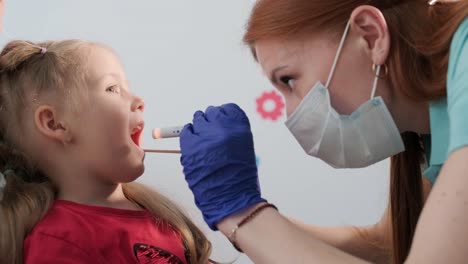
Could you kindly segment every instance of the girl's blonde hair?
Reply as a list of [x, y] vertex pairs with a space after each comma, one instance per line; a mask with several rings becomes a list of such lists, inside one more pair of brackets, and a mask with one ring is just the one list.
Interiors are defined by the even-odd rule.
[[[28, 234], [43, 217], [52, 204], [58, 191], [45, 174], [41, 172], [23, 149], [22, 136], [22, 121], [24, 117], [25, 109], [32, 106], [37, 97], [51, 92], [60, 98], [63, 107], [79, 107], [74, 95], [79, 93], [80, 84], [85, 82], [86, 71], [84, 67], [86, 56], [84, 56], [86, 48], [95, 44], [80, 40], [68, 40], [64, 41], [36, 43], [22, 41], [11, 41], [0, 54], [0, 172], [10, 171], [5, 175], [6, 183], [0, 203], [0, 260], [4, 263], [12, 263], [19, 264], [23, 262], [23, 241]], [[211, 245], [207, 238], [195, 224], [187, 218], [177, 206], [164, 196], [145, 186], [134, 182], [123, 185], [124, 194], [130, 200], [138, 204], [173, 227], [181, 235], [186, 252], [188, 263], [207, 263], [211, 252]]]

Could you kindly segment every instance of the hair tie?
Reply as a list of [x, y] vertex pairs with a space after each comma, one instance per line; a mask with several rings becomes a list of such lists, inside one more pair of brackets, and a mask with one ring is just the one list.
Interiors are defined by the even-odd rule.
[[43, 47], [41, 47], [40, 53], [43, 54], [45, 54], [47, 52], [47, 48]]

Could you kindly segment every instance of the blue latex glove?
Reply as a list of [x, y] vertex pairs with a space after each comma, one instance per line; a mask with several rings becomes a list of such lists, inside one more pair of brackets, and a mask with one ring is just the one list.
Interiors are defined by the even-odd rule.
[[216, 225], [224, 218], [265, 200], [261, 198], [261, 194], [258, 179], [253, 139], [248, 118], [241, 108], [234, 104], [227, 104], [220, 107], [208, 107], [205, 112], [198, 111], [194, 114], [193, 123], [185, 126], [180, 135], [180, 144], [182, 153], [181, 160], [186, 180], [194, 195], [196, 204], [203, 214], [205, 220], [212, 230], [217, 230]]

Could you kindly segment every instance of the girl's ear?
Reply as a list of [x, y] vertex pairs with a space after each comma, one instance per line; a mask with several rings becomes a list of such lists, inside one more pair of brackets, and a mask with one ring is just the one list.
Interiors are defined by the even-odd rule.
[[56, 110], [53, 106], [47, 105], [40, 105], [36, 110], [34, 114], [34, 119], [36, 127], [41, 134], [50, 139], [58, 142], [62, 144], [65, 144], [71, 141], [71, 131], [69, 130], [65, 121], [60, 119]]

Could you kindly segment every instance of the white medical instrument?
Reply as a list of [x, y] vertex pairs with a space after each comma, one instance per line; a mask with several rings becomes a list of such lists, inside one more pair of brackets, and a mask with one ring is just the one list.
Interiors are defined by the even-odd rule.
[[[170, 138], [179, 137], [181, 130], [182, 132], [183, 126], [176, 126], [174, 127], [169, 127], [157, 128], [153, 129], [152, 135], [154, 139], [159, 139]], [[144, 152], [151, 153], [156, 153], [175, 154], [179, 154], [182, 152], [179, 150], [166, 150], [148, 149], [144, 149]]]
[[183, 126], [173, 126], [175, 127], [171, 127], [157, 128], [153, 129], [153, 131], [152, 135], [154, 139], [171, 138], [175, 137], [179, 137], [181, 130], [182, 132]]

